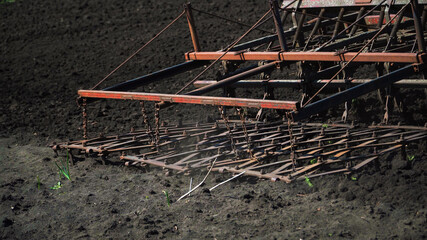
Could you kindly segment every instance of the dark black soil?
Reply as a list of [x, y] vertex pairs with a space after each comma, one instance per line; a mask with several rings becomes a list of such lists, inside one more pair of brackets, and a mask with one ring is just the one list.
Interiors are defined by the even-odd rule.
[[[62, 187], [56, 191], [51, 189], [59, 180], [53, 151], [47, 147], [50, 143], [82, 138], [81, 112], [75, 101], [78, 89], [89, 89], [165, 26], [182, 11], [182, 1], [95, 1], [71, 1], [67, 0], [35, 1], [16, 0], [0, 3], [0, 102], [1, 106], [0, 125], [0, 239], [7, 239], [120, 239], [170, 238], [177, 239], [419, 239], [426, 239], [427, 213], [426, 142], [409, 147], [408, 153], [415, 158], [409, 163], [399, 155], [382, 157], [380, 170], [368, 168], [349, 179], [342, 176], [330, 176], [311, 180], [315, 187], [309, 187], [304, 181], [288, 184], [241, 177], [210, 192], [199, 189], [191, 196], [179, 202], [174, 201], [188, 190], [191, 177], [197, 184], [207, 173], [177, 174], [167, 175], [160, 169], [153, 168], [149, 170], [118, 165], [104, 165], [90, 159], [78, 162], [70, 168], [72, 181], [61, 180]], [[151, 72], [184, 61], [184, 53], [193, 49], [186, 22], [184, 18], [104, 83], [101, 88]], [[91, 134], [129, 131], [132, 126], [141, 125], [140, 109], [137, 102], [100, 101], [89, 106], [89, 129]], [[268, 8], [267, 1], [192, 1], [194, 7], [251, 23], [255, 22]], [[216, 50], [226, 46], [244, 32], [244, 28], [196, 14], [203, 50]], [[400, 116], [394, 116], [392, 120], [422, 126], [426, 120], [426, 94], [421, 91], [405, 92], [409, 112]], [[172, 122], [179, 120], [204, 120], [208, 116], [218, 117], [215, 109], [179, 105], [161, 111], [161, 118]], [[359, 101], [362, 110], [352, 113], [352, 119], [381, 122], [382, 108], [373, 94]], [[144, 91], [174, 92], [199, 71], [195, 71], [146, 87]], [[212, 172], [203, 188], [208, 188], [231, 176]], [[341, 113], [335, 109], [323, 118], [339, 118]], [[168, 192], [172, 202], [168, 207], [163, 190]], [[261, 35], [255, 32], [249, 38]], [[264, 28], [271, 29], [267, 23]]]

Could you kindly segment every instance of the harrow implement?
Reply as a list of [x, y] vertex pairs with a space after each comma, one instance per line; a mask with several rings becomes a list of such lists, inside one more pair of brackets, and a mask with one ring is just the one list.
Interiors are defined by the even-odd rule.
[[[153, 38], [128, 58], [91, 89], [78, 91], [83, 113], [84, 140], [54, 145], [54, 150], [67, 149], [104, 159], [113, 153], [121, 153], [121, 159], [130, 164], [153, 165], [182, 172], [209, 166], [217, 158], [214, 170], [238, 173], [287, 182], [307, 176], [312, 177], [335, 173], [350, 173], [378, 160], [381, 155], [397, 150], [405, 151], [405, 144], [425, 138], [427, 127], [394, 126], [359, 128], [346, 124], [352, 100], [374, 91], [384, 91], [385, 95], [380, 97], [385, 109], [383, 123], [388, 124], [392, 99], [399, 102], [399, 88], [427, 88], [427, 80], [425, 36], [427, 13], [427, 0], [345, 0], [341, 1], [285, 0], [280, 6], [277, 0], [270, 0], [270, 8], [254, 25], [249, 25], [194, 8], [189, 4], [184, 4], [184, 11]], [[99, 90], [94, 90], [127, 62], [184, 16], [187, 20], [194, 50], [184, 54], [185, 62]], [[88, 139], [86, 105], [100, 99], [136, 100], [141, 102], [145, 128], [120, 135]], [[227, 47], [215, 52], [202, 50], [198, 36], [194, 12], [229, 21], [248, 27], [247, 31]], [[218, 120], [213, 124], [193, 124], [172, 126], [160, 125], [159, 110], [180, 103], [218, 106], [222, 120]], [[151, 84], [160, 84], [160, 80], [199, 69], [203, 69], [175, 93], [134, 92], [138, 88]], [[344, 104], [343, 124], [329, 125], [304, 123], [298, 122], [321, 112]], [[253, 120], [246, 119], [241, 108], [269, 109], [276, 109], [285, 118], [281, 121], [259, 122], [261, 113]], [[237, 97], [236, 88], [260, 88], [264, 90], [264, 99], [255, 99], [250, 96]], [[285, 88], [299, 88], [302, 94], [296, 99], [276, 99], [274, 93], [280, 93]], [[144, 106], [147, 101], [155, 102], [155, 128], [150, 127]], [[233, 122], [226, 115], [225, 107], [236, 107], [240, 120]], [[253, 31], [272, 34], [241, 43]], [[205, 76], [219, 62], [224, 70], [212, 78]], [[370, 66], [376, 77], [368, 78], [364, 72]], [[262, 30], [269, 21], [276, 31]], [[217, 90], [222, 90], [223, 96], [212, 96]]]

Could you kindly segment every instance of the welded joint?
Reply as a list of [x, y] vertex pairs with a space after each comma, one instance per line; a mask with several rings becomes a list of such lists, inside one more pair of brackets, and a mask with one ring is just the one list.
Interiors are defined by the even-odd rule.
[[422, 52], [418, 52], [417, 55], [416, 59], [417, 59], [419, 64], [420, 64], [424, 63], [427, 58], [427, 54]]
[[[186, 62], [187, 61], [191, 61], [192, 60], [190, 56], [190, 54], [195, 52], [194, 49], [193, 51], [189, 51], [184, 54]], [[194, 61], [197, 61], [195, 58]]]
[[249, 47], [248, 49], [245, 49], [237, 51], [234, 52], [234, 55], [241, 55], [246, 52], [249, 52], [250, 51]]
[[417, 73], [421, 72], [422, 69], [424, 69], [424, 64], [422, 63], [415, 63], [417, 64], [412, 64], [413, 68], [414, 68], [414, 72]]
[[285, 61], [284, 56], [283, 52], [284, 53], [287, 51], [279, 51], [277, 52], [278, 56], [277, 59], [280, 61]]

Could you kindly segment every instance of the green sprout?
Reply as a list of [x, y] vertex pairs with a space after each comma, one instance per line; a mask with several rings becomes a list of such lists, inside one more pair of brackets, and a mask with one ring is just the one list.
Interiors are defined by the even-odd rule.
[[37, 175], [36, 179], [37, 177], [37, 189], [40, 189], [41, 183], [41, 182], [38, 175]]
[[310, 160], [310, 164], [314, 164], [317, 163], [317, 159], [315, 158], [314, 158]]
[[409, 155], [411, 156], [407, 156], [408, 160], [409, 161], [413, 161], [415, 159], [415, 155]]
[[0, 3], [0, 4], [7, 3], [13, 3], [16, 1], [14, 0], [1, 0]]
[[64, 176], [69, 180], [71, 180], [69, 165], [69, 154], [67, 150], [67, 156], [65, 161], [64, 161], [61, 159], [59, 163], [55, 161], [55, 165], [56, 165], [59, 171], [60, 179], [62, 174]]
[[162, 192], [165, 194], [168, 207], [170, 207], [170, 199], [167, 191], [163, 190]]
[[356, 181], [357, 181], [357, 177], [351, 177], [351, 180]]
[[305, 182], [309, 185], [307, 186], [312, 187], [315, 185], [313, 185], [308, 177], [305, 177]]
[[334, 235], [331, 233], [329, 233], [328, 236], [331, 237]]
[[323, 129], [324, 128], [328, 128], [329, 127], [328, 124], [322, 124]]
[[57, 184], [56, 184], [52, 187], [51, 188], [52, 190], [56, 190], [61, 188], [61, 186], [62, 186], [60, 181], [58, 181]]

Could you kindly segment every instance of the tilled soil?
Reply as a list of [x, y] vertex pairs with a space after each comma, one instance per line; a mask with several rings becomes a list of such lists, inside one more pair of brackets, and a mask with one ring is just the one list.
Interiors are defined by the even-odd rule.
[[[182, 12], [182, 1], [56, 1], [16, 1], [1, 2], [0, 87], [0, 169], [1, 222], [0, 239], [56, 239], [60, 238], [85, 239], [143, 239], [147, 238], [198, 239], [244, 239], [426, 239], [427, 212], [426, 207], [426, 166], [427, 154], [425, 142], [409, 146], [408, 154], [415, 157], [409, 162], [398, 154], [382, 157], [380, 169], [368, 168], [351, 178], [340, 176], [329, 176], [312, 180], [314, 187], [309, 187], [305, 182], [275, 183], [248, 177], [240, 177], [210, 192], [205, 189], [231, 177], [227, 174], [211, 173], [205, 185], [185, 200], [175, 201], [188, 190], [191, 177], [198, 184], [207, 172], [194, 172], [189, 175], [177, 174], [168, 175], [159, 168], [144, 169], [111, 164], [103, 165], [91, 159], [79, 161], [71, 167], [71, 181], [61, 180], [62, 188], [55, 190], [50, 189], [59, 181], [53, 151], [46, 146], [54, 142], [81, 138], [81, 111], [75, 102], [77, 89], [89, 89]], [[184, 53], [192, 49], [186, 22], [184, 18], [104, 83], [101, 88], [151, 72], [184, 61]], [[89, 129], [91, 134], [129, 131], [132, 126], [141, 125], [140, 109], [137, 102], [100, 101], [89, 106]], [[193, 7], [244, 21], [253, 24], [269, 8], [266, 1], [221, 1], [192, 1]], [[245, 32], [247, 28], [219, 21], [196, 13], [202, 46], [206, 50], [215, 50], [224, 47]], [[391, 120], [422, 126], [426, 120], [425, 95], [423, 91], [410, 91], [406, 93], [407, 113]], [[208, 117], [218, 117], [214, 109], [182, 105], [162, 110], [161, 118], [172, 122], [180, 120], [204, 120]], [[359, 105], [373, 107], [360, 109], [351, 116], [367, 122], [381, 120], [382, 110], [374, 95], [359, 100]], [[145, 87], [144, 91], [174, 92], [199, 71], [195, 71]], [[331, 111], [323, 119], [339, 116], [339, 111]], [[163, 190], [168, 192], [171, 202], [169, 207]], [[249, 37], [261, 36], [258, 31]], [[151, 105], [147, 114], [153, 115]], [[263, 94], [251, 90], [251, 94]], [[266, 24], [264, 29], [272, 29]]]

